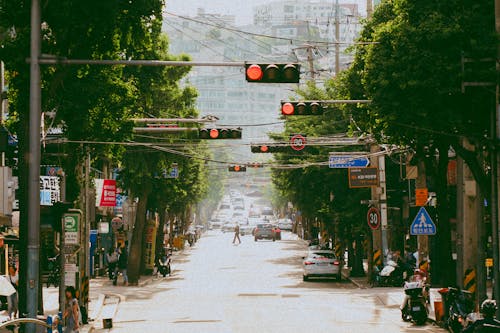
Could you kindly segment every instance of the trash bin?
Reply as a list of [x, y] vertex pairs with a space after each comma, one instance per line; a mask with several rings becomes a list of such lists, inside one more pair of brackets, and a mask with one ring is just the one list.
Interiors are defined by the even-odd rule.
[[444, 305], [442, 299], [438, 299], [440, 300], [435, 300], [434, 303], [435, 318], [437, 323], [439, 323], [443, 321], [444, 317]]

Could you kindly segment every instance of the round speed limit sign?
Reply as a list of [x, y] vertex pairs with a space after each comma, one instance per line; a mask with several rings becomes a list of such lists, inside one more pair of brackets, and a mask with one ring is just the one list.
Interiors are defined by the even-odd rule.
[[367, 217], [367, 222], [370, 228], [374, 230], [377, 230], [380, 226], [381, 221], [381, 217], [380, 213], [378, 209], [374, 207], [372, 207], [368, 210]]
[[291, 136], [290, 142], [291, 148], [296, 151], [300, 151], [304, 149], [306, 145], [306, 140], [305, 136], [298, 134]]

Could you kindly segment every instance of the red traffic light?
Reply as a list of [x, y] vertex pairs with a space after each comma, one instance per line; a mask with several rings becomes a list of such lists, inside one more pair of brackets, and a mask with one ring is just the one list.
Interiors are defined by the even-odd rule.
[[293, 115], [295, 110], [295, 108], [293, 104], [288, 102], [282, 104], [282, 114], [285, 115]]
[[218, 138], [219, 134], [219, 131], [216, 129], [211, 129], [209, 135], [210, 133], [210, 138], [214, 139]]
[[259, 66], [261, 65], [253, 64], [254, 65], [250, 65], [246, 70], [247, 81], [258, 81], [262, 79], [264, 74], [262, 68]]
[[229, 166], [228, 169], [229, 172], [246, 172], [246, 166], [235, 165], [233, 166]]
[[206, 128], [202, 128], [200, 129], [199, 130], [199, 138], [202, 139], [241, 139], [242, 137], [242, 132], [241, 128], [212, 128], [210, 129]]
[[261, 146], [260, 147], [260, 151], [263, 152], [267, 152], [269, 149], [269, 147], [265, 145]]
[[281, 101], [281, 112], [283, 116], [295, 116], [318, 115], [322, 115], [324, 112], [324, 108], [320, 101], [309, 101], [295, 102]]
[[270, 83], [299, 83], [300, 79], [300, 65], [297, 63], [282, 64], [246, 64], [245, 67], [246, 80], [249, 82]]

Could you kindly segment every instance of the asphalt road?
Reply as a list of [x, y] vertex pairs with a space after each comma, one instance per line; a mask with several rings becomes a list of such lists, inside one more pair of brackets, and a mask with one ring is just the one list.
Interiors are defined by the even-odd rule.
[[115, 291], [123, 296], [124, 300], [120, 303], [111, 332], [222, 332], [370, 332], [445, 332], [430, 323], [420, 328], [400, 320], [399, 305], [403, 296], [402, 290], [386, 288], [374, 289], [358, 289], [348, 281], [339, 282], [326, 280], [302, 282], [301, 258], [305, 250], [305, 243], [290, 234], [285, 234], [282, 241], [264, 241], [254, 242], [251, 236], [242, 237], [242, 245], [232, 245], [232, 234], [223, 234], [218, 231], [212, 231], [205, 235], [193, 248], [186, 250], [184, 255], [174, 263], [173, 276], [156, 280], [144, 287], [118, 287]]

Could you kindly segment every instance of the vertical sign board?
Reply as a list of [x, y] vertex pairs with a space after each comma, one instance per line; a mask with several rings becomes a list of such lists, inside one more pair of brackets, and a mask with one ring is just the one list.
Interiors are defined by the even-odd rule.
[[349, 186], [351, 188], [355, 188], [374, 187], [379, 185], [379, 175], [378, 168], [374, 167], [369, 167], [365, 168], [348, 168]]
[[75, 214], [68, 213], [64, 215], [63, 219], [64, 221], [64, 242], [65, 246], [68, 245], [79, 245], [79, 240], [80, 242], [79, 236], [80, 214]]
[[415, 189], [415, 205], [421, 207], [426, 206], [428, 199], [428, 189], [426, 188]]
[[117, 191], [116, 186], [116, 180], [104, 179], [95, 179], [96, 197], [96, 207], [116, 207], [116, 195]]
[[63, 215], [64, 239], [65, 253], [64, 282], [65, 286], [70, 286], [77, 287], [77, 278], [78, 266], [76, 260], [76, 256], [75, 249], [79, 246], [80, 238], [80, 223], [81, 215], [77, 213], [67, 213]]
[[55, 176], [40, 176], [40, 205], [45, 206], [51, 206], [55, 203], [61, 201], [61, 194], [59, 177]]

